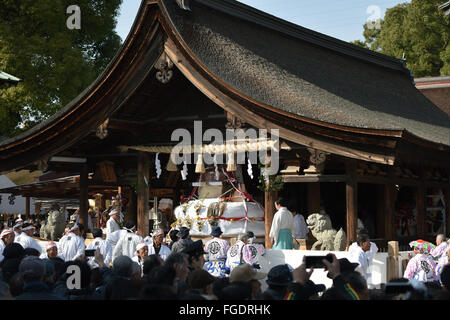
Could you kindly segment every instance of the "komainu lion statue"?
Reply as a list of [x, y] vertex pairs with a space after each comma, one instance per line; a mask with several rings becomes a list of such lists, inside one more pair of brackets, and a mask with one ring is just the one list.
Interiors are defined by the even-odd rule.
[[317, 247], [320, 246], [320, 250], [334, 251], [344, 251], [346, 247], [346, 233], [342, 228], [338, 231], [332, 228], [331, 218], [326, 214], [314, 213], [309, 215], [306, 221], [309, 229], [311, 230], [312, 234], [317, 240], [312, 246], [311, 250], [318, 250]]
[[41, 228], [40, 237], [45, 239], [54, 241], [60, 239], [64, 231], [66, 224], [65, 217], [65, 213], [55, 208], [51, 208], [54, 209], [49, 212], [47, 220], [43, 224], [42, 222]]

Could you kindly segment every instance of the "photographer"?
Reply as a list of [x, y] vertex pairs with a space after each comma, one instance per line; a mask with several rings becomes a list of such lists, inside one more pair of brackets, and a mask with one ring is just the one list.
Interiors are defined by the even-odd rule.
[[[338, 260], [335, 255], [330, 253], [329, 255], [333, 258], [331, 264], [327, 259], [322, 260], [328, 271], [327, 277], [333, 280], [333, 287], [327, 290], [323, 295], [325, 298], [329, 293], [331, 291], [336, 300], [369, 300], [369, 294], [366, 281], [359, 272], [350, 270], [351, 268], [348, 271], [342, 272], [341, 271], [343, 263], [347, 261]], [[354, 266], [350, 266], [354, 269]]]

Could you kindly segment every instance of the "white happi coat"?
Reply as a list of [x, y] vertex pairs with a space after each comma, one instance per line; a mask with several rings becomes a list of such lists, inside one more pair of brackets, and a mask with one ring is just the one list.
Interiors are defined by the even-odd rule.
[[115, 231], [106, 236], [106, 241], [111, 245], [112, 249], [113, 252], [114, 250], [114, 249], [120, 238], [126, 234], [127, 234], [127, 230], [125, 229], [122, 229]]
[[41, 247], [35, 239], [27, 235], [26, 233], [22, 232], [18, 238], [14, 241], [16, 242], [20, 244], [21, 244], [24, 249], [29, 248], [33, 248], [39, 251], [39, 255], [40, 254], [42, 253], [42, 249]]
[[[90, 242], [86, 248], [88, 250], [95, 250], [99, 247], [100, 252], [104, 258], [104, 261], [105, 265], [109, 266], [109, 265], [112, 260], [112, 247], [110, 243], [100, 237], [96, 237], [92, 242]], [[89, 257], [88, 259], [88, 263], [91, 267], [96, 268], [94, 267], [99, 267], [97, 263], [94, 261], [96, 257]]]
[[227, 240], [216, 237], [214, 237], [214, 238], [206, 242], [204, 246], [204, 250], [207, 254], [206, 255], [205, 261], [215, 261], [219, 260], [226, 261], [227, 257], [227, 253], [230, 247], [230, 245], [228, 241]]
[[204, 246], [204, 250], [207, 254], [206, 253], [205, 263], [203, 269], [207, 271], [212, 275], [216, 277], [226, 277], [226, 268], [225, 264], [227, 257], [227, 253], [230, 247], [229, 241], [216, 237], [214, 238], [206, 242]]
[[142, 237], [135, 234], [133, 232], [127, 231], [128, 232], [121, 237], [116, 245], [113, 250], [113, 255], [112, 259], [114, 262], [114, 259], [118, 257], [123, 255], [127, 256], [131, 258], [134, 256], [138, 244], [143, 241]]
[[61, 257], [64, 261], [70, 261], [74, 260], [81, 255], [84, 255], [85, 246], [85, 242], [83, 238], [71, 232], [70, 233], [62, 237], [57, 244], [58, 252]]
[[413, 279], [418, 281], [427, 282], [438, 281], [435, 273], [436, 265], [431, 255], [425, 254], [417, 254], [409, 261], [403, 277], [410, 280]]
[[230, 270], [230, 274], [234, 268], [240, 264], [245, 262], [243, 256], [243, 248], [245, 244], [243, 241], [239, 240], [232, 246], [231, 246], [227, 253], [227, 257], [225, 265], [228, 270]]
[[110, 217], [106, 224], [106, 237], [110, 236], [108, 235], [118, 230], [120, 230], [120, 226], [119, 224], [114, 218]]
[[307, 226], [304, 218], [303, 215], [299, 214], [296, 214], [294, 217], [294, 232], [293, 234], [294, 238], [299, 239], [307, 239], [308, 234], [309, 230]]
[[254, 264], [258, 264], [259, 262], [259, 257], [263, 256], [265, 253], [265, 249], [264, 245], [255, 243], [249, 243], [244, 246], [243, 250], [243, 254], [244, 262], [249, 264], [253, 266]]
[[294, 234], [294, 218], [292, 214], [287, 208], [283, 207], [281, 209], [276, 212], [273, 219], [271, 228], [269, 236], [270, 238], [274, 238], [274, 243], [277, 244], [280, 230], [285, 229], [289, 229], [291, 232], [291, 234]]
[[[171, 250], [166, 246], [162, 244], [158, 255], [165, 261], [170, 254], [171, 254]], [[156, 254], [153, 243], [154, 242], [146, 244], [148, 245], [148, 255]]]

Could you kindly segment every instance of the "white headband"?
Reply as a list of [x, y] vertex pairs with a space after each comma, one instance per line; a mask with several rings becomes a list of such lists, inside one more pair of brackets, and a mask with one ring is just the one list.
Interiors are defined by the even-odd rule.
[[21, 229], [23, 230], [21, 231], [26, 231], [34, 229], [34, 226], [32, 225], [29, 226]]
[[79, 228], [77, 223], [75, 223], [75, 225], [68, 231], [73, 231]]

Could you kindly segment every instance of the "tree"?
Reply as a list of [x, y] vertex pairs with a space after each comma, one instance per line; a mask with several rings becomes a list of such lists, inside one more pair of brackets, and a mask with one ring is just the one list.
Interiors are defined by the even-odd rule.
[[444, 15], [444, 12], [437, 7], [442, 3], [442, 0], [413, 0], [409, 3], [403, 3], [387, 10], [384, 19], [381, 23], [381, 29], [369, 29], [367, 23], [364, 27], [364, 33], [365, 41], [355, 44], [368, 47], [372, 50], [398, 58], [404, 58], [406, 61], [406, 65], [412, 72], [415, 77], [419, 77], [445, 75], [450, 75], [450, 18]]
[[0, 69], [24, 80], [16, 86], [0, 89], [0, 135], [11, 137], [48, 118], [87, 88], [104, 69], [120, 47], [121, 40], [114, 30], [117, 22], [117, 17], [122, 0], [77, 0], [76, 2], [80, 9], [81, 29], [69, 29], [66, 22], [72, 15], [67, 13], [67, 8], [74, 3], [67, 0], [1, 0], [0, 5]]

